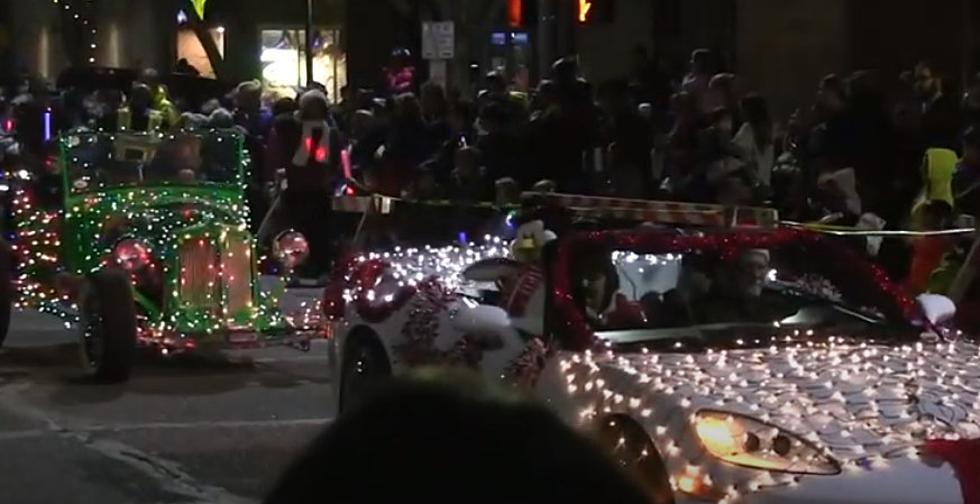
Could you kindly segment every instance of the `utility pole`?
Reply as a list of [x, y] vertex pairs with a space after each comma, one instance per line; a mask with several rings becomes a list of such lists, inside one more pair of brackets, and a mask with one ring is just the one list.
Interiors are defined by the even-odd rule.
[[305, 51], [306, 61], [307, 87], [311, 89], [314, 82], [313, 67], [314, 69], [314, 57], [313, 53], [314, 47], [314, 27], [313, 0], [306, 0], [306, 10]]

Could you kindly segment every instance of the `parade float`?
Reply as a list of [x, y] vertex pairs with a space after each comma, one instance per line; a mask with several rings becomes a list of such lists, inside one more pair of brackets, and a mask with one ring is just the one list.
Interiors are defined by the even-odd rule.
[[[63, 318], [67, 327], [78, 327], [85, 371], [101, 381], [120, 381], [128, 379], [138, 346], [169, 355], [206, 347], [217, 349], [282, 344], [307, 345], [308, 338], [302, 322], [281, 313], [278, 299], [285, 289], [283, 281], [260, 282], [256, 249], [248, 224], [245, 190], [247, 162], [240, 133], [214, 130], [175, 133], [131, 133], [75, 132], [61, 136], [57, 155], [39, 169], [19, 169], [11, 178], [12, 253], [1, 272], [14, 288], [10, 294], [15, 308], [40, 310]], [[281, 270], [287, 272], [304, 259], [309, 250], [302, 236], [286, 231], [274, 246]]]

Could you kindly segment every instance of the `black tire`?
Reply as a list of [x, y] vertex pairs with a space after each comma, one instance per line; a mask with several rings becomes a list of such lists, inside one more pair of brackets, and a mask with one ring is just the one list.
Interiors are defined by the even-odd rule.
[[339, 399], [338, 413], [342, 413], [350, 409], [361, 401], [367, 393], [392, 375], [391, 365], [380, 343], [373, 336], [353, 335], [344, 348], [340, 382], [338, 387]]
[[105, 383], [118, 383], [128, 380], [135, 360], [137, 337], [136, 311], [132, 288], [128, 276], [121, 272], [112, 270], [105, 270], [92, 275], [83, 287], [80, 302], [80, 343], [83, 367], [88, 375], [97, 381]]
[[0, 346], [1, 348], [8, 334], [10, 324], [12, 305], [14, 294], [14, 288], [13, 283], [15, 264], [13, 253], [9, 245], [4, 241], [0, 240]]
[[609, 450], [614, 460], [636, 479], [652, 498], [654, 504], [674, 504], [675, 500], [666, 467], [655, 445], [642, 427], [629, 417], [623, 416], [613, 416], [600, 423], [598, 435], [601, 444]]

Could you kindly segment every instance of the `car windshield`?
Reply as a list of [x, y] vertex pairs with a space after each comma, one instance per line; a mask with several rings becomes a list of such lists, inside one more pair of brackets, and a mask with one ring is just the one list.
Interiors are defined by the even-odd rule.
[[813, 265], [819, 259], [787, 250], [743, 249], [720, 254], [695, 252], [684, 254], [640, 255], [627, 251], [615, 251], [607, 264], [595, 264], [575, 272], [576, 300], [586, 319], [599, 336], [618, 342], [678, 341], [688, 338], [712, 341], [742, 334], [786, 333], [787, 328], [801, 330], [805, 335], [813, 330], [832, 328], [840, 334], [854, 334], [859, 336], [896, 326], [882, 314], [889, 311], [883, 307], [868, 305], [854, 289], [821, 275]]
[[242, 176], [241, 139], [236, 133], [228, 130], [202, 133], [154, 134], [85, 133], [68, 135], [62, 141], [62, 153], [70, 190], [74, 193], [84, 193], [119, 187], [140, 187], [166, 185], [189, 186], [205, 186], [237, 184]]

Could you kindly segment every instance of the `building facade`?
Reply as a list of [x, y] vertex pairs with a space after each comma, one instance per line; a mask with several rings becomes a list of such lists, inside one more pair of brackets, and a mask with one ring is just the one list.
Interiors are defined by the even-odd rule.
[[[950, 82], [959, 85], [980, 68], [978, 45], [974, 34], [980, 26], [980, 1], [974, 0], [690, 0], [605, 0], [614, 4], [612, 18], [599, 23], [583, 23], [576, 19], [577, 2], [538, 0], [542, 3], [552, 2], [559, 11], [557, 19], [572, 26], [556, 29], [554, 55], [579, 54], [586, 76], [597, 82], [629, 75], [629, 49], [640, 44], [659, 56], [675, 74], [685, 71], [689, 53], [696, 48], [710, 48], [716, 56], [717, 70], [737, 72], [743, 91], [756, 90], [769, 98], [777, 114], [787, 114], [798, 104], [810, 102], [819, 78], [830, 73], [848, 74], [860, 69], [876, 69], [887, 83], [922, 59], [932, 60]], [[604, 0], [592, 0], [593, 8]], [[563, 30], [572, 36], [561, 36]]]

